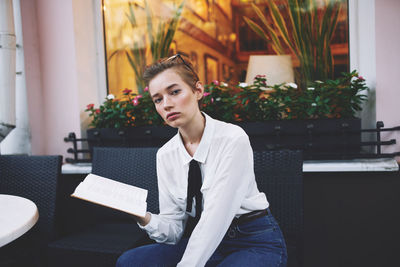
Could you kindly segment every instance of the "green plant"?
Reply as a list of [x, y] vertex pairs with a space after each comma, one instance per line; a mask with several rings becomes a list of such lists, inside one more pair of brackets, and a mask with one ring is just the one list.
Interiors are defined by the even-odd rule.
[[[318, 80], [311, 82], [307, 90], [299, 90], [296, 84], [291, 83], [274, 85], [268, 85], [266, 77], [258, 74], [251, 85], [243, 84], [236, 86], [231, 86], [223, 82], [214, 81], [205, 85], [205, 92], [201, 105], [201, 109], [213, 118], [229, 122], [244, 121], [263, 121], [272, 120], [340, 118], [353, 118], [361, 108], [362, 103], [367, 100], [367, 96], [362, 93], [368, 89], [364, 79], [355, 71], [349, 73], [343, 73], [340, 78], [333, 80], [327, 80], [323, 82]], [[135, 94], [129, 89], [123, 90], [123, 99], [116, 99], [110, 94], [99, 108], [95, 108], [93, 104], [88, 105], [86, 111], [92, 119], [91, 126], [98, 128], [120, 128], [147, 125], [162, 125], [163, 121], [156, 111], [147, 88], [145, 88], [143, 94]]]
[[245, 121], [262, 121], [280, 119], [283, 117], [281, 115], [283, 111], [281, 90], [280, 86], [273, 89], [272, 87], [267, 85], [267, 80], [264, 75], [257, 75], [254, 79], [253, 85], [243, 86], [238, 88], [242, 88], [237, 95], [240, 104], [238, 112], [240, 120]]
[[110, 55], [109, 60], [118, 53], [124, 52], [134, 72], [136, 85], [139, 94], [143, 94], [146, 85], [142, 78], [142, 72], [147, 64], [155, 62], [159, 59], [168, 56], [169, 49], [177, 28], [184, 4], [184, 0], [179, 6], [174, 6], [171, 17], [167, 19], [156, 19], [147, 1], [143, 1], [145, 5], [144, 9], [146, 16], [146, 34], [141, 35], [139, 30], [141, 26], [138, 23], [135, 13], [138, 9], [133, 3], [129, 2], [129, 14], [126, 14], [127, 17], [133, 30], [133, 34], [138, 36], [140, 38], [135, 38], [130, 48], [126, 48], [116, 51]]
[[230, 122], [237, 121], [259, 121], [289, 119], [310, 119], [333, 118], [351, 118], [355, 117], [357, 112], [361, 110], [362, 102], [366, 101], [367, 97], [364, 93], [368, 88], [363, 78], [355, 71], [348, 73], [342, 73], [342, 76], [334, 80], [327, 80], [324, 82], [318, 80], [310, 82], [310, 86], [305, 90], [299, 90], [298, 86], [292, 83], [273, 85], [268, 85], [265, 76], [257, 75], [251, 85], [242, 85], [231, 88], [226, 86], [222, 86], [216, 81], [209, 85], [206, 85], [206, 91], [203, 103], [203, 110], [215, 118]]
[[318, 80], [311, 82], [307, 90], [301, 91], [289, 86], [283, 91], [277, 84], [273, 87], [278, 89], [281, 95], [281, 104], [283, 108], [283, 112], [282, 117], [286, 119], [306, 119], [329, 118], [351, 118], [355, 117], [356, 113], [361, 110], [362, 102], [366, 101], [367, 97], [364, 93], [368, 88], [363, 77], [358, 76], [358, 72], [354, 71], [350, 73], [342, 73], [342, 76], [334, 80], [327, 80], [323, 82]]
[[324, 0], [325, 8], [323, 9], [318, 8], [317, 0], [294, 0], [280, 1], [278, 5], [274, 0], [268, 0], [269, 14], [274, 23], [274, 27], [269, 23], [266, 17], [260, 9], [253, 3], [252, 7], [261, 21], [262, 21], [264, 28], [256, 23], [252, 20], [246, 17], [244, 19], [251, 29], [267, 42], [271, 44], [274, 51], [278, 54], [287, 54], [286, 46], [293, 55], [297, 57], [300, 63], [300, 71], [298, 79], [301, 83], [301, 88], [304, 89], [308, 86], [307, 83], [317, 80], [333, 79], [333, 59], [331, 49], [331, 42], [334, 31], [336, 27], [341, 5], [339, 0]]
[[235, 121], [235, 107], [237, 104], [235, 100], [235, 96], [230, 89], [226, 83], [214, 81], [212, 83], [204, 85], [205, 91], [201, 106], [201, 109], [206, 113], [212, 117], [216, 118], [220, 118], [221, 120], [230, 122]]
[[123, 128], [147, 125], [161, 125], [163, 122], [161, 117], [157, 113], [155, 109], [149, 93], [147, 87], [146, 87], [143, 94], [138, 94], [132, 93], [132, 90], [128, 89], [123, 90], [123, 99], [115, 99], [113, 95], [108, 95], [103, 103], [99, 108], [95, 108], [93, 104], [88, 104], [85, 111], [87, 111], [92, 119], [90, 126], [97, 128]]

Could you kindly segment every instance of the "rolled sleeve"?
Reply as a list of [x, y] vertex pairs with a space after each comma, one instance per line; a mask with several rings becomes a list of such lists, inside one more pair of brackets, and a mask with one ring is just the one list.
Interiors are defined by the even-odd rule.
[[149, 213], [151, 214], [151, 218], [149, 222], [149, 223], [144, 226], [143, 226], [139, 223], [137, 223], [139, 227], [149, 233], [154, 233], [158, 228], [159, 220], [157, 216], [153, 214]]

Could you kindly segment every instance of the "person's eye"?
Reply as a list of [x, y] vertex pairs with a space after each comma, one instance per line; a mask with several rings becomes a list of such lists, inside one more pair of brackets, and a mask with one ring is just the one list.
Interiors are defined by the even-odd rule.
[[182, 91], [180, 89], [176, 89], [172, 91], [171, 92], [172, 95], [176, 95], [180, 93], [178, 92]]
[[159, 104], [161, 102], [161, 98], [156, 98], [154, 100], [153, 98], [153, 102], [156, 104]]

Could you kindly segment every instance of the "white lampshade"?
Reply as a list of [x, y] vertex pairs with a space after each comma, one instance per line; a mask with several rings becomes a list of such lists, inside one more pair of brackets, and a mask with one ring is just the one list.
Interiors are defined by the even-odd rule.
[[291, 56], [289, 55], [250, 55], [248, 66], [246, 78], [246, 84], [252, 84], [256, 75], [266, 75], [267, 83], [269, 85], [294, 82], [294, 74]]

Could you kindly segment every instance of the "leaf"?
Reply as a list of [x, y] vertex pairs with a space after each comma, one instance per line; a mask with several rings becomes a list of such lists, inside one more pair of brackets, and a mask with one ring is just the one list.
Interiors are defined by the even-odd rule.
[[153, 17], [150, 8], [148, 4], [148, 1], [144, 1], [145, 3], [145, 8], [147, 24], [147, 32], [151, 49], [152, 54], [153, 54], [154, 48], [154, 43], [153, 30], [153, 26], [152, 28], [153, 23], [152, 19]]
[[128, 3], [129, 7], [129, 16], [127, 13], [126, 16], [127, 16], [129, 21], [130, 21], [131, 25], [133, 28], [137, 27], [137, 24], [135, 16], [133, 9], [133, 3], [130, 2]]
[[268, 36], [260, 26], [250, 19], [246, 17], [244, 17], [245, 22], [249, 25], [252, 30], [256, 33], [268, 43], [270, 42], [270, 39], [268, 39]]
[[126, 55], [131, 66], [135, 73], [135, 75], [139, 75], [139, 74], [138, 70], [134, 61], [128, 52], [126, 52]]
[[270, 9], [270, 14], [282, 37], [285, 42], [295, 55], [298, 55], [298, 52], [295, 46], [293, 45], [289, 36], [288, 29], [282, 15], [279, 11], [279, 9], [276, 4], [276, 3], [271, 0], [268, 0], [269, 5]]
[[[263, 23], [266, 28], [267, 28], [269, 35], [266, 35], [267, 39], [270, 36], [273, 42], [273, 48], [277, 54], [285, 54], [285, 52], [277, 35], [272, 27], [270, 26], [265, 17], [259, 8], [253, 3], [252, 2], [252, 7], [254, 11], [255, 11], [257, 15]], [[250, 20], [246, 17], [244, 17], [245, 21], [246, 19]]]

